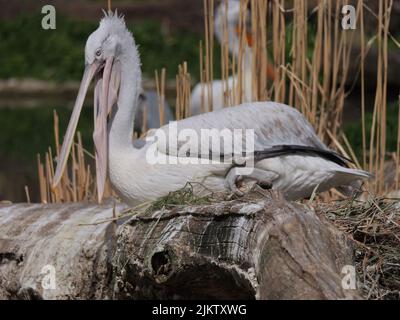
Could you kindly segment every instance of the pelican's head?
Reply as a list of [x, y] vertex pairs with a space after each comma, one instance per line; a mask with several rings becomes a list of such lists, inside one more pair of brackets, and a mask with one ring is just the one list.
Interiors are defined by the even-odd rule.
[[113, 59], [123, 55], [123, 50], [126, 46], [126, 42], [132, 42], [133, 40], [131, 33], [127, 30], [124, 18], [116, 13], [109, 12], [100, 22], [98, 29], [91, 34], [87, 40], [85, 48], [85, 61], [86, 65], [90, 65], [96, 62], [103, 63], [108, 59], [112, 58]]
[[86, 42], [85, 53], [85, 69], [81, 84], [59, 157], [56, 171], [53, 182], [53, 188], [59, 183], [66, 166], [67, 161], [71, 148], [78, 121], [86, 94], [91, 81], [95, 78], [95, 103], [94, 107], [95, 119], [95, 127], [93, 136], [96, 152], [96, 166], [98, 194], [99, 201], [101, 201], [103, 195], [106, 178], [107, 164], [107, 123], [108, 117], [117, 101], [121, 75], [121, 63], [125, 59], [129, 59], [133, 48], [135, 48], [133, 37], [126, 27], [123, 17], [119, 17], [117, 13], [107, 12], [101, 21], [98, 29], [91, 34]]

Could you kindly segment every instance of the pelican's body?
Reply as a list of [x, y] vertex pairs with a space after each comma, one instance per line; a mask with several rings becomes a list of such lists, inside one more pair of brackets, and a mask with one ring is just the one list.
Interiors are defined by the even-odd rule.
[[[238, 76], [231, 76], [224, 80], [215, 80], [211, 83], [212, 89], [212, 106], [213, 110], [220, 110], [226, 107], [234, 104], [233, 88], [238, 86]], [[198, 115], [202, 113], [209, 112], [208, 93], [210, 85], [198, 83], [193, 89], [191, 95], [191, 111], [193, 115]], [[244, 68], [243, 79], [242, 86], [243, 84], [242, 99], [245, 102], [252, 102], [252, 90], [251, 86], [252, 82], [252, 74], [250, 66], [249, 68]]]
[[[182, 155], [179, 150], [184, 144], [180, 141], [167, 144], [150, 136], [148, 141], [139, 148], [134, 146], [132, 136], [134, 119], [138, 106], [138, 97], [141, 86], [141, 74], [140, 61], [136, 45], [131, 34], [126, 28], [124, 20], [110, 13], [101, 22], [99, 28], [89, 37], [86, 47], [86, 69], [82, 84], [61, 151], [54, 182], [58, 183], [64, 170], [80, 110], [86, 90], [91, 79], [103, 75], [98, 82], [95, 103], [95, 140], [99, 201], [102, 197], [107, 169], [113, 187], [126, 203], [134, 205], [146, 201], [151, 201], [182, 188], [190, 181], [196, 188], [195, 192], [214, 192], [236, 189], [232, 182], [236, 182], [236, 161], [215, 161], [202, 164], [197, 160], [207, 158], [212, 154], [230, 156], [226, 150], [214, 149]], [[280, 190], [289, 199], [293, 200], [310, 196], [314, 190], [323, 191], [370, 177], [367, 172], [347, 168], [340, 157], [329, 150], [319, 139], [311, 126], [299, 112], [292, 107], [271, 102], [257, 102], [220, 110], [196, 116], [163, 126], [158, 132], [175, 141], [173, 125], [176, 125], [177, 136], [188, 129], [200, 136], [203, 129], [225, 130], [254, 129], [254, 152], [245, 159], [254, 161], [254, 171], [243, 179], [260, 181], [271, 185], [273, 189]], [[149, 150], [165, 156], [166, 163], [152, 163]], [[194, 160], [192, 164], [182, 164], [187, 159]]]
[[[132, 150], [131, 146], [127, 145], [125, 150], [110, 143], [109, 159], [110, 163], [110, 178], [114, 187], [126, 203], [134, 204], [155, 199], [166, 195], [172, 191], [181, 189], [189, 182], [193, 182], [199, 192], [210, 190], [217, 192], [227, 190], [226, 177], [227, 172], [232, 168], [232, 164], [219, 163], [202, 165], [196, 164], [172, 164], [177, 157], [156, 142], [148, 142], [143, 148]], [[197, 130], [208, 127], [221, 130], [229, 126], [236, 128], [253, 129], [259, 138], [255, 143], [256, 150], [267, 149], [275, 145], [305, 145], [329, 151], [318, 138], [311, 127], [300, 113], [293, 108], [285, 105], [271, 102], [258, 102], [243, 105], [192, 117], [178, 122], [178, 131], [190, 128]], [[272, 188], [283, 192], [287, 199], [294, 200], [309, 197], [318, 186], [318, 191], [325, 191], [335, 186], [347, 185], [360, 178], [368, 178], [369, 174], [365, 172], [346, 168], [335, 163], [314, 155], [288, 155], [261, 160], [254, 164], [256, 168], [266, 172], [272, 172], [280, 176], [273, 183]], [[147, 160], [147, 153], [150, 148], [155, 148], [168, 156], [167, 164], [149, 164]], [[169, 124], [159, 129], [169, 132]], [[174, 162], [180, 163], [179, 159]]]

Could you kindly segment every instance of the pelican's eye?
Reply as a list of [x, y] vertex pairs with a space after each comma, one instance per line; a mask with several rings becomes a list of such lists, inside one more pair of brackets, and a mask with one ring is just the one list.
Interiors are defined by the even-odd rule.
[[102, 53], [101, 49], [97, 49], [95, 53], [96, 57], [100, 57]]

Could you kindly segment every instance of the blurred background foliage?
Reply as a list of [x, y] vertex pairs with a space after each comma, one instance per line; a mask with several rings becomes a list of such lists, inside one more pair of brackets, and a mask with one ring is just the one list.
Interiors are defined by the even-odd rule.
[[[0, 78], [21, 78], [25, 77], [56, 81], [79, 80], [82, 74], [84, 63], [84, 48], [87, 36], [97, 28], [99, 22], [85, 21], [78, 21], [67, 17], [61, 14], [57, 14], [57, 29], [45, 31], [41, 28], [40, 22], [43, 16], [38, 14], [24, 14], [17, 18], [7, 21], [0, 21], [0, 45], [1, 59]], [[128, 27], [133, 33], [141, 55], [143, 71], [146, 77], [154, 77], [154, 70], [159, 70], [164, 67], [169, 71], [169, 78], [174, 78], [178, 65], [184, 61], [188, 61], [192, 74], [198, 78], [199, 70], [198, 58], [199, 54], [199, 35], [192, 31], [182, 30], [174, 30], [168, 33], [163, 32], [160, 22], [149, 20], [136, 23], [128, 23]]]

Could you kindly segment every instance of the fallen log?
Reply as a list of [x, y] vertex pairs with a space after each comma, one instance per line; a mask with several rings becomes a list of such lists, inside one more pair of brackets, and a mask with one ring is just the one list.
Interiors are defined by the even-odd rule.
[[[222, 299], [359, 299], [358, 292], [342, 288], [342, 268], [347, 265], [354, 265], [352, 247], [346, 236], [306, 206], [287, 202], [278, 195], [265, 191], [256, 190], [242, 199], [213, 202], [207, 204], [182, 206], [144, 213], [128, 218], [112, 221], [114, 205], [110, 202], [102, 206], [87, 204], [55, 205], [31, 205], [25, 204], [0, 206], [0, 299]], [[124, 206], [118, 205], [115, 211], [121, 211]]]

